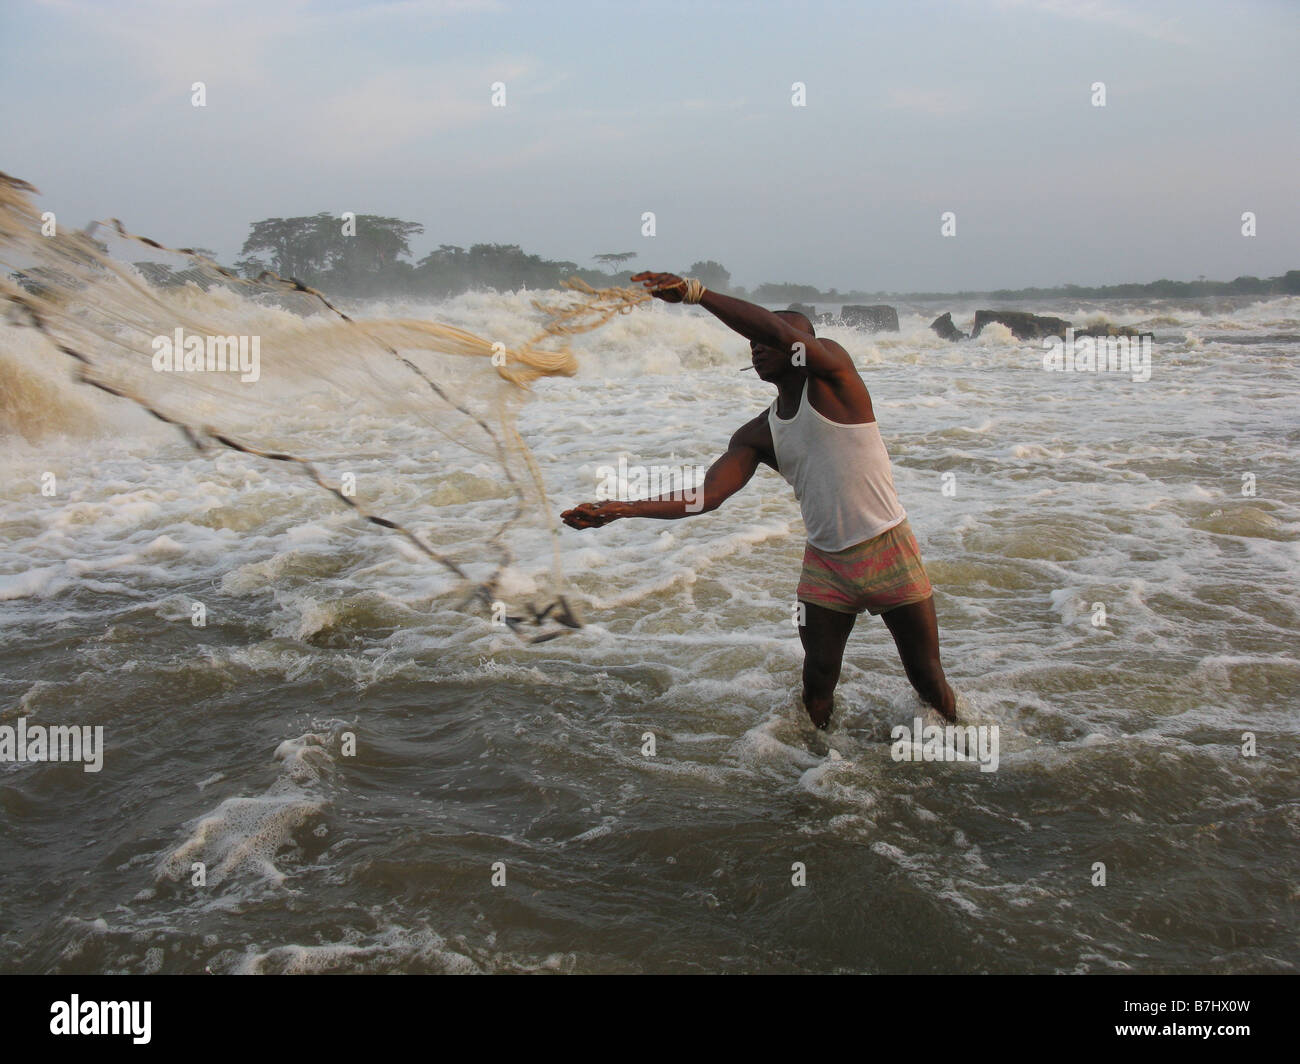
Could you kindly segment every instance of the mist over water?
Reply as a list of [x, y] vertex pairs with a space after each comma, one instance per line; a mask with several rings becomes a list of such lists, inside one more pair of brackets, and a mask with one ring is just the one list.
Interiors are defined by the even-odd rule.
[[[804, 543], [797, 505], [785, 481], [766, 468], [717, 512], [676, 522], [628, 521], [558, 536], [570, 596], [587, 626], [534, 647], [460, 606], [450, 575], [286, 469], [239, 453], [200, 454], [135, 408], [77, 386], [32, 330], [0, 333], [4, 477], [0, 550], [0, 723], [103, 725], [107, 748], [101, 773], [73, 764], [0, 764], [0, 947], [4, 970], [53, 972], [948, 971], [1294, 971], [1300, 962], [1295, 877], [1300, 840], [1298, 620], [1300, 298], [1256, 303], [1033, 305], [1083, 325], [1095, 316], [1155, 333], [1151, 378], [1043, 371], [1043, 349], [993, 325], [974, 341], [949, 345], [926, 328], [945, 309], [967, 328], [976, 306], [900, 306], [900, 334], [825, 330], [849, 349], [870, 388], [903, 503], [935, 586], [945, 666], [970, 721], [1000, 727], [1000, 767], [891, 761], [888, 731], [919, 713], [883, 623], [864, 616], [850, 639], [831, 732], [815, 733], [797, 702], [801, 648], [790, 616]], [[577, 342], [579, 375], [538, 381], [518, 420], [544, 475], [551, 514], [595, 496], [601, 465], [707, 465], [775, 392], [746, 372], [747, 344], [702, 311], [655, 306], [624, 316]], [[484, 531], [500, 522], [504, 493], [491, 464], [409, 413], [410, 396], [347, 405], [303, 378], [244, 427], [276, 432], [358, 476], [359, 495], [411, 517], [476, 571]], [[440, 304], [366, 303], [365, 317], [434, 319], [511, 341], [536, 294], [471, 294]], [[500, 591], [514, 605], [550, 586], [553, 543], [537, 514]], [[214, 293], [234, 332], [251, 333], [267, 311]], [[44, 473], [57, 475], [58, 495], [40, 494]], [[189, 623], [196, 600], [208, 611], [205, 628]]]

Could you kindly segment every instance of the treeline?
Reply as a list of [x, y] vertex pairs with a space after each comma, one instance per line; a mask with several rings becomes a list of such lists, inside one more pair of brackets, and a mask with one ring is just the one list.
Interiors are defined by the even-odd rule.
[[965, 291], [953, 293], [922, 292], [906, 294], [906, 298], [920, 301], [929, 300], [987, 299], [1004, 300], [1043, 300], [1057, 298], [1109, 299], [1157, 298], [1162, 299], [1239, 295], [1258, 296], [1300, 295], [1300, 270], [1291, 270], [1284, 274], [1269, 278], [1242, 276], [1232, 281], [1199, 280], [1187, 282], [1164, 279], [1148, 283], [1130, 283], [1096, 286], [1066, 285], [1049, 288], [1002, 289], [991, 291]]
[[444, 297], [479, 288], [552, 288], [565, 278], [586, 272], [605, 279], [608, 274], [582, 270], [576, 262], [546, 260], [523, 251], [518, 245], [478, 244], [468, 248], [444, 244], [417, 261], [411, 262], [410, 238], [424, 233], [424, 225], [376, 215], [359, 215], [344, 220], [323, 212], [313, 216], [265, 219], [253, 224], [235, 266], [244, 276], [254, 277], [266, 269], [338, 295], [359, 297], [385, 295]]
[[760, 285], [755, 288], [753, 298], [760, 303], [796, 302], [815, 304], [893, 300], [933, 301], [978, 300], [1044, 300], [1056, 298], [1109, 299], [1120, 298], [1188, 298], [1231, 295], [1270, 296], [1300, 294], [1300, 270], [1292, 270], [1282, 275], [1269, 278], [1243, 276], [1227, 282], [1204, 280], [1186, 282], [1164, 279], [1148, 283], [1131, 283], [1097, 286], [1067, 285], [1048, 288], [1038, 287], [1017, 289], [967, 290], [956, 292], [839, 292], [833, 288], [824, 292], [814, 286], [789, 283]]
[[[311, 216], [265, 219], [252, 225], [234, 268], [249, 278], [268, 270], [342, 297], [399, 296], [443, 298], [478, 289], [550, 289], [574, 275], [594, 285], [625, 284], [635, 269], [606, 270], [527, 253], [517, 244], [482, 243], [466, 247], [444, 244], [414, 262], [409, 240], [424, 233], [424, 225], [378, 215], [336, 216], [322, 212]], [[985, 291], [896, 293], [828, 290], [791, 282], [759, 284], [752, 293], [731, 284], [730, 271], [714, 260], [697, 261], [680, 272], [697, 278], [709, 288], [766, 303], [854, 303], [885, 299], [940, 300], [981, 299], [1012, 300], [1199, 297], [1217, 295], [1300, 295], [1300, 269], [1272, 278], [1240, 277], [1230, 282], [1161, 280], [1150, 283]], [[182, 284], [195, 278], [194, 272], [145, 263], [140, 265], [153, 284]], [[604, 267], [619, 267], [638, 256], [635, 252], [594, 254], [593, 259]], [[664, 269], [666, 264], [655, 262], [645, 268]]]
[[[338, 296], [408, 296], [420, 298], [443, 298], [474, 290], [552, 289], [575, 276], [595, 285], [627, 284], [635, 269], [609, 270], [582, 266], [574, 261], [545, 259], [514, 244], [482, 243], [466, 247], [444, 244], [414, 262], [410, 239], [424, 233], [424, 225], [389, 217], [363, 214], [341, 219], [323, 211], [313, 216], [265, 219], [253, 224], [233, 268], [250, 279], [268, 270]], [[717, 262], [699, 261], [681, 271], [717, 290], [730, 291], [730, 274]], [[158, 264], [137, 263], [154, 284], [181, 284], [194, 279], [194, 270], [174, 270]], [[594, 254], [593, 259], [605, 267], [618, 267], [637, 257], [635, 252]]]
[[882, 293], [870, 293], [859, 291], [840, 292], [834, 288], [823, 291], [814, 286], [786, 282], [784, 283], [763, 283], [756, 287], [751, 298], [758, 303], [816, 303], [820, 302], [841, 303], [852, 303], [880, 297]]

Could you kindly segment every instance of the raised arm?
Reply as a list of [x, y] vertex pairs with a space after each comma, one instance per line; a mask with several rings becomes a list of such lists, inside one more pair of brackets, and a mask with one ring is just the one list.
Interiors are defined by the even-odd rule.
[[[795, 344], [801, 344], [808, 371], [816, 376], [832, 379], [856, 374], [856, 369], [849, 354], [837, 343], [820, 339], [801, 331], [790, 321], [753, 303], [704, 289], [697, 304], [711, 312], [730, 328], [751, 341], [796, 356]], [[687, 281], [674, 274], [645, 272], [633, 276], [630, 280], [642, 282], [658, 298], [671, 303], [682, 303], [687, 293]]]

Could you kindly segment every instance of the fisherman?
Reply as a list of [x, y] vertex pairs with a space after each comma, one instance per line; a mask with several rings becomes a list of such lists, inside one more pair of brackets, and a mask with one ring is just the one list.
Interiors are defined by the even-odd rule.
[[698, 304], [750, 341], [752, 368], [778, 391], [775, 403], [734, 432], [726, 452], [706, 472], [701, 500], [686, 501], [680, 492], [644, 500], [581, 503], [561, 516], [573, 529], [596, 528], [625, 517], [672, 519], [714, 510], [749, 482], [760, 462], [778, 471], [794, 487], [808, 536], [797, 595], [801, 607], [800, 637], [804, 648], [802, 701], [813, 723], [822, 730], [828, 726], [848, 635], [861, 611], [881, 616], [893, 637], [906, 674], [919, 696], [948, 721], [956, 722], [955, 697], [942, 669], [932, 589], [914, 536], [894, 488], [890, 464], [866, 386], [847, 351], [832, 339], [816, 337], [810, 320], [798, 311], [771, 312], [753, 303], [707, 290], [697, 279], [647, 271], [633, 276], [663, 302]]

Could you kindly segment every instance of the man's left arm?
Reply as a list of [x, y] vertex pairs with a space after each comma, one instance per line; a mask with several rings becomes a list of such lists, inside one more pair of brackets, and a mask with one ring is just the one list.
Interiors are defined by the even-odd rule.
[[[731, 329], [750, 340], [758, 342], [775, 349], [789, 351], [793, 359], [801, 352], [807, 367], [813, 375], [834, 379], [856, 370], [851, 358], [841, 346], [833, 342], [825, 342], [798, 329], [788, 321], [756, 304], [705, 289], [697, 304], [712, 313]], [[675, 274], [643, 273], [633, 277], [632, 281], [643, 281], [656, 297], [668, 302], [681, 303], [686, 290], [686, 282]]]

